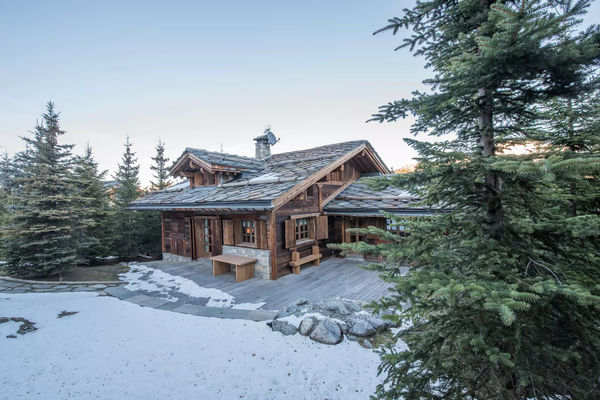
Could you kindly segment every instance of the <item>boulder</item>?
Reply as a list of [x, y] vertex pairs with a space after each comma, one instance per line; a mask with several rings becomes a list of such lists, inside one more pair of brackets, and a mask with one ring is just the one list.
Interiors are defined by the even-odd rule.
[[339, 326], [335, 322], [329, 318], [325, 318], [319, 322], [313, 331], [310, 335], [310, 338], [315, 341], [325, 344], [333, 345], [337, 344], [343, 340], [343, 336]]
[[300, 306], [309, 304], [309, 300], [305, 299], [300, 299], [298, 300], [293, 304], [296, 305]]
[[373, 326], [376, 331], [381, 332], [385, 330], [388, 326], [383, 319], [379, 318], [370, 318], [368, 322]]
[[384, 320], [384, 321], [386, 328], [391, 328], [389, 327], [396, 328], [398, 327], [398, 324], [394, 322], [388, 320]]
[[365, 339], [363, 343], [363, 347], [370, 349], [374, 348], [373, 347], [372, 343], [369, 340]]
[[272, 323], [272, 328], [274, 331], [278, 331], [282, 333], [284, 335], [293, 335], [297, 333], [298, 332], [298, 328], [292, 324], [286, 321], [275, 319]]
[[328, 311], [329, 311], [343, 315], [349, 315], [350, 313], [343, 303], [341, 301], [333, 300], [324, 300], [318, 303], [318, 307], [322, 308]]
[[316, 319], [311, 317], [308, 317], [303, 319], [300, 325], [300, 334], [304, 336], [309, 336], [315, 327], [317, 321]]
[[353, 313], [361, 311], [362, 309], [359, 305], [353, 302], [349, 301], [343, 301], [343, 303], [347, 310]]
[[288, 307], [287, 308], [287, 313], [297, 315], [301, 313], [303, 308], [298, 305], [293, 305]]
[[358, 338], [356, 336], [352, 335], [348, 334], [350, 335], [347, 335], [347, 339], [351, 341], [357, 341]]
[[349, 333], [360, 337], [366, 337], [374, 335], [376, 332], [375, 328], [366, 320], [354, 320], [349, 330]]
[[342, 323], [338, 323], [343, 334], [347, 334], [348, 332], [348, 325], [344, 322], [340, 322]]

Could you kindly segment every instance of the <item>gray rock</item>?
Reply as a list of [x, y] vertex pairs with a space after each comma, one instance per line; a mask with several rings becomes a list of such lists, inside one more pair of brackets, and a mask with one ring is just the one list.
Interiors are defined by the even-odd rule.
[[291, 305], [293, 306], [289, 306], [286, 311], [291, 314], [296, 314], [294, 315], [301, 313], [302, 309], [299, 305]]
[[341, 301], [333, 300], [324, 300], [320, 302], [319, 301], [318, 306], [326, 310], [330, 311], [344, 315], [349, 315], [350, 313], [343, 303]]
[[387, 326], [384, 320], [380, 318], [371, 318], [370, 320], [369, 318], [369, 323], [374, 327], [376, 331], [380, 332], [384, 331], [387, 327]]
[[275, 319], [272, 323], [272, 328], [274, 331], [278, 331], [280, 332], [284, 335], [293, 335], [297, 333], [298, 329], [293, 325], [286, 321], [279, 320]]
[[362, 308], [357, 304], [353, 302], [349, 301], [344, 301], [343, 303], [347, 310], [351, 312], [358, 312], [362, 310]]
[[325, 344], [333, 345], [337, 344], [343, 340], [343, 337], [339, 326], [332, 320], [328, 318], [325, 318], [319, 322], [316, 327], [311, 334], [310, 337], [313, 340]]
[[338, 323], [343, 334], [347, 334], [348, 332], [348, 325], [345, 323]]
[[303, 319], [300, 325], [300, 334], [304, 336], [306, 336], [310, 335], [315, 327], [317, 320], [314, 318], [308, 317]]
[[373, 347], [372, 343], [369, 340], [365, 339], [363, 343], [363, 347], [370, 349], [374, 348]]
[[275, 317], [275, 319], [278, 319], [286, 317], [292, 314], [288, 312], [286, 307], [282, 307], [278, 312]]
[[376, 332], [375, 328], [367, 321], [363, 320], [354, 320], [349, 330], [349, 333], [361, 337], [366, 337], [374, 335]]
[[351, 341], [357, 341], [358, 338], [356, 336], [352, 335], [348, 334], [350, 335], [347, 335], [347, 339]]
[[398, 324], [394, 322], [388, 320], [384, 320], [384, 321], [386, 328], [390, 328], [391, 327], [395, 328], [398, 327]]
[[299, 306], [306, 305], [309, 303], [309, 300], [305, 299], [301, 299], [297, 300], [294, 304]]

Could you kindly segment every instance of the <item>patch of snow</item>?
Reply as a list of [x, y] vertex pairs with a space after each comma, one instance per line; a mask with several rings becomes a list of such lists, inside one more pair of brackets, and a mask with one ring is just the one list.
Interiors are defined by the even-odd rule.
[[[273, 331], [263, 322], [200, 317], [142, 307], [110, 297], [101, 297], [94, 293], [4, 294], [0, 295], [0, 315], [19, 316], [36, 323], [37, 331], [10, 340], [0, 336], [0, 380], [3, 398], [63, 399], [68, 398], [141, 399], [291, 399], [367, 399], [383, 379], [377, 376], [379, 355], [347, 340], [336, 346], [323, 345], [301, 336], [285, 336]], [[69, 318], [55, 318], [63, 310], [80, 311]]]
[[176, 292], [195, 298], [208, 298], [207, 307], [230, 308], [249, 310], [257, 310], [266, 303], [247, 303], [235, 304], [235, 297], [223, 291], [213, 288], [206, 288], [201, 286], [189, 279], [179, 276], [169, 274], [159, 269], [153, 268], [143, 264], [133, 264], [128, 272], [120, 274], [121, 279], [129, 283], [124, 288], [134, 291], [142, 290], [154, 293], [154, 297], [173, 302], [180, 300], [176, 296]]
[[175, 302], [179, 299], [169, 294], [174, 290], [191, 297], [200, 298], [210, 298], [206, 306], [211, 307], [215, 307], [226, 308], [231, 306], [234, 299], [234, 297], [218, 289], [201, 287], [191, 280], [183, 277], [169, 274], [157, 269], [141, 264], [136, 264], [127, 272], [120, 274], [121, 278], [128, 282], [127, 289], [132, 290], [142, 290], [159, 293], [160, 298], [173, 302]]
[[18, 331], [21, 324], [20, 322], [9, 321], [4, 323], [0, 323], [0, 340], [2, 340], [6, 338], [6, 336], [11, 335], [15, 335], [18, 337], [22, 335], [17, 335], [17, 331]]
[[262, 302], [258, 303], [246, 303], [234, 304], [231, 308], [235, 309], [246, 310], [257, 310], [265, 304], [267, 304], [265, 302]]

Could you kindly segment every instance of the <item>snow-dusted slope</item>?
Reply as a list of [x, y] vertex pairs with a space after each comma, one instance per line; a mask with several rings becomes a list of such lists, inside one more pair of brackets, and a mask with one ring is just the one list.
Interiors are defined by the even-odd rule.
[[[0, 317], [23, 317], [35, 323], [38, 330], [13, 339], [5, 337], [18, 329], [18, 323], [3, 323], [0, 341], [0, 398], [9, 399], [29, 398], [42, 399], [90, 398], [111, 399], [346, 399], [367, 399], [381, 380], [375, 375], [379, 359], [374, 352], [362, 348], [355, 342], [345, 342], [337, 346], [321, 345], [298, 335], [287, 337], [272, 331], [263, 323], [240, 320], [227, 320], [192, 316], [147, 308], [91, 293], [39, 294], [0, 294]], [[56, 318], [63, 311], [79, 311], [74, 315]]]

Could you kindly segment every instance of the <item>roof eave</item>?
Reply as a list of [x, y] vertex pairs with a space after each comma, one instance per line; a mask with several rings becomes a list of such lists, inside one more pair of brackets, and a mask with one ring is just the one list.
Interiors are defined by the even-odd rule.
[[374, 216], [383, 217], [382, 212], [403, 216], [424, 216], [433, 215], [440, 212], [448, 212], [445, 210], [433, 210], [428, 208], [410, 209], [405, 208], [381, 209], [355, 208], [351, 209], [345, 208], [341, 209], [329, 208], [325, 208], [324, 211], [327, 215], [336, 216]]
[[169, 203], [163, 204], [159, 203], [149, 204], [130, 204], [129, 209], [142, 211], [145, 210], [177, 210], [181, 209], [198, 210], [209, 209], [214, 210], [218, 209], [225, 210], [264, 210], [266, 211], [272, 209], [273, 207], [270, 201], [244, 201], [242, 202], [216, 202], [194, 203]]

